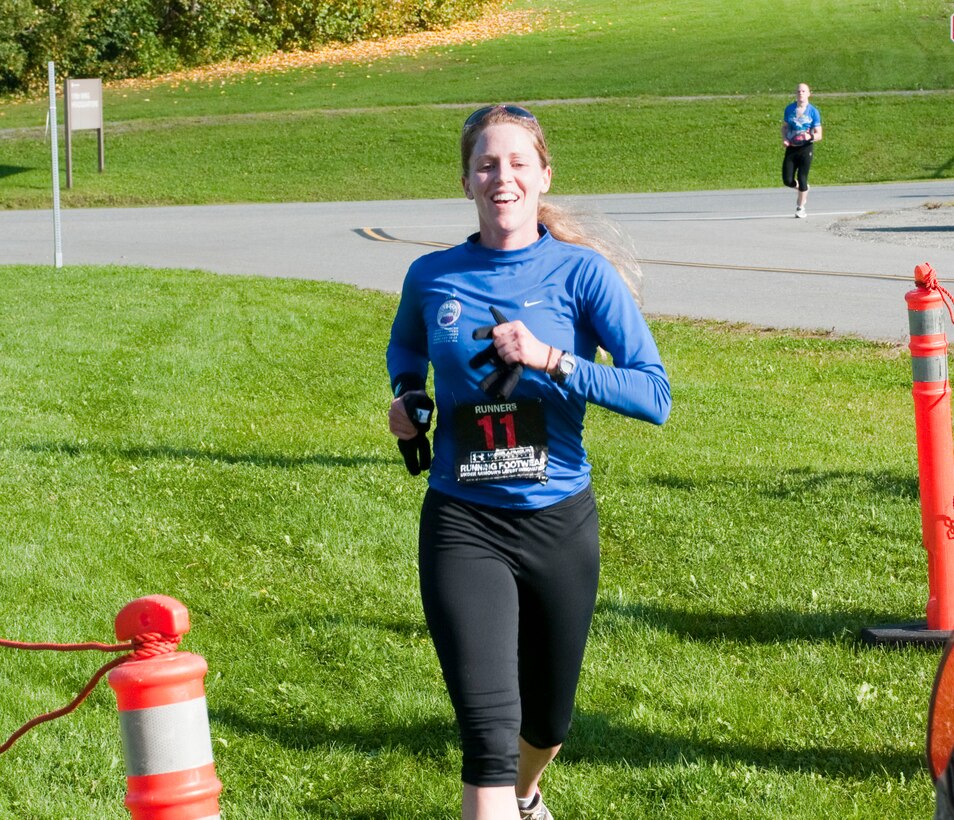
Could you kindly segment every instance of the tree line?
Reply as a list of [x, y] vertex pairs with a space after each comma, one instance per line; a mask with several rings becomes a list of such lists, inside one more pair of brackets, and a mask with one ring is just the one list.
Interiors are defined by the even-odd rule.
[[40, 89], [46, 81], [48, 60], [55, 60], [60, 76], [91, 76], [113, 79], [150, 75], [232, 59], [250, 59], [278, 51], [312, 50], [336, 41], [342, 43], [438, 28], [476, 17], [498, 0], [0, 0], [0, 94], [26, 93]]

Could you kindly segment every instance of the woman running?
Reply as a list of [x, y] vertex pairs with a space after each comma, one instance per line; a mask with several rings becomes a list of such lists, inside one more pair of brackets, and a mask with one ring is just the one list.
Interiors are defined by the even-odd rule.
[[798, 189], [795, 214], [796, 218], [805, 218], [807, 214], [805, 209], [809, 188], [808, 178], [813, 156], [814, 143], [822, 139], [822, 126], [820, 112], [808, 101], [811, 94], [809, 86], [801, 82], [797, 87], [795, 100], [785, 108], [781, 130], [781, 135], [785, 151], [782, 167], [782, 179], [785, 186]]
[[[567, 733], [597, 592], [599, 568], [598, 520], [581, 433], [587, 401], [653, 424], [663, 424], [670, 412], [670, 386], [654, 340], [623, 276], [563, 212], [540, 203], [553, 173], [542, 129], [533, 113], [512, 104], [480, 107], [464, 123], [461, 140], [463, 190], [476, 206], [479, 230], [460, 245], [419, 258], [408, 270], [386, 357], [395, 397], [389, 408], [389, 425], [413, 474], [431, 466], [419, 530], [419, 573], [424, 612], [458, 722], [463, 754], [462, 817], [466, 820], [553, 820], [538, 790], [542, 772], [559, 751]], [[424, 392], [429, 365], [433, 367], [437, 418], [432, 461], [426, 435], [432, 403]], [[612, 366], [593, 362], [598, 346], [612, 355]]]

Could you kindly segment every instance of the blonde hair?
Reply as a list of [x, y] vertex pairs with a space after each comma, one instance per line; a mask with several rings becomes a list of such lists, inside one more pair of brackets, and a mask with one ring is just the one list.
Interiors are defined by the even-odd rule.
[[577, 213], [548, 202], [541, 202], [538, 214], [539, 221], [546, 226], [551, 235], [558, 240], [591, 248], [606, 258], [618, 272], [628, 287], [638, 305], [642, 305], [641, 293], [642, 275], [635, 247], [630, 237], [622, 232], [618, 225], [602, 215]]
[[[541, 199], [537, 218], [556, 240], [591, 248], [605, 257], [619, 273], [631, 292], [637, 304], [641, 304], [642, 274], [633, 242], [616, 224], [604, 217], [574, 212]], [[488, 127], [501, 124], [513, 124], [524, 128], [531, 136], [542, 167], [550, 167], [551, 160], [545, 137], [539, 122], [526, 109], [519, 109], [514, 113], [515, 106], [496, 105], [490, 108], [472, 124], [465, 124], [461, 137], [461, 163], [464, 176], [469, 174], [471, 157], [480, 134]]]

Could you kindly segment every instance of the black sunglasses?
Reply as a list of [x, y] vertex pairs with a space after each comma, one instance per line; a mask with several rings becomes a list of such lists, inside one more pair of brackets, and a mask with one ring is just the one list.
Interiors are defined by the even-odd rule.
[[526, 119], [536, 122], [535, 116], [526, 109], [519, 106], [508, 104], [499, 104], [482, 107], [474, 111], [466, 120], [463, 126], [464, 130], [478, 125], [493, 111], [501, 109], [514, 116], [522, 119]]

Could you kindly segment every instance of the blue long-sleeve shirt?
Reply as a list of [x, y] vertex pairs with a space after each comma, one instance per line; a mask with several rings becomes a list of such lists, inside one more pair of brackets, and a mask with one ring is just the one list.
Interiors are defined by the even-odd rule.
[[[532, 509], [548, 506], [579, 491], [588, 484], [590, 468], [581, 438], [587, 401], [629, 416], [662, 425], [671, 408], [670, 385], [655, 343], [641, 313], [621, 276], [604, 257], [589, 248], [555, 240], [541, 225], [541, 238], [533, 245], [511, 252], [482, 247], [473, 236], [460, 246], [426, 255], [413, 263], [406, 277], [387, 352], [388, 369], [392, 379], [409, 372], [426, 379], [429, 363], [433, 365], [437, 418], [429, 486], [449, 495], [485, 505]], [[560, 385], [542, 371], [526, 369], [508, 402], [540, 400], [545, 418], [545, 436], [548, 447], [544, 480], [517, 478], [462, 484], [457, 474], [461, 435], [454, 430], [455, 409], [466, 405], [484, 407], [493, 401], [478, 387], [493, 365], [472, 369], [468, 361], [491, 342], [472, 339], [475, 328], [494, 323], [489, 306], [496, 306], [509, 321], [521, 320], [536, 338], [558, 350], [572, 351], [578, 361], [575, 371]], [[613, 367], [593, 362], [598, 345], [611, 354]]]

